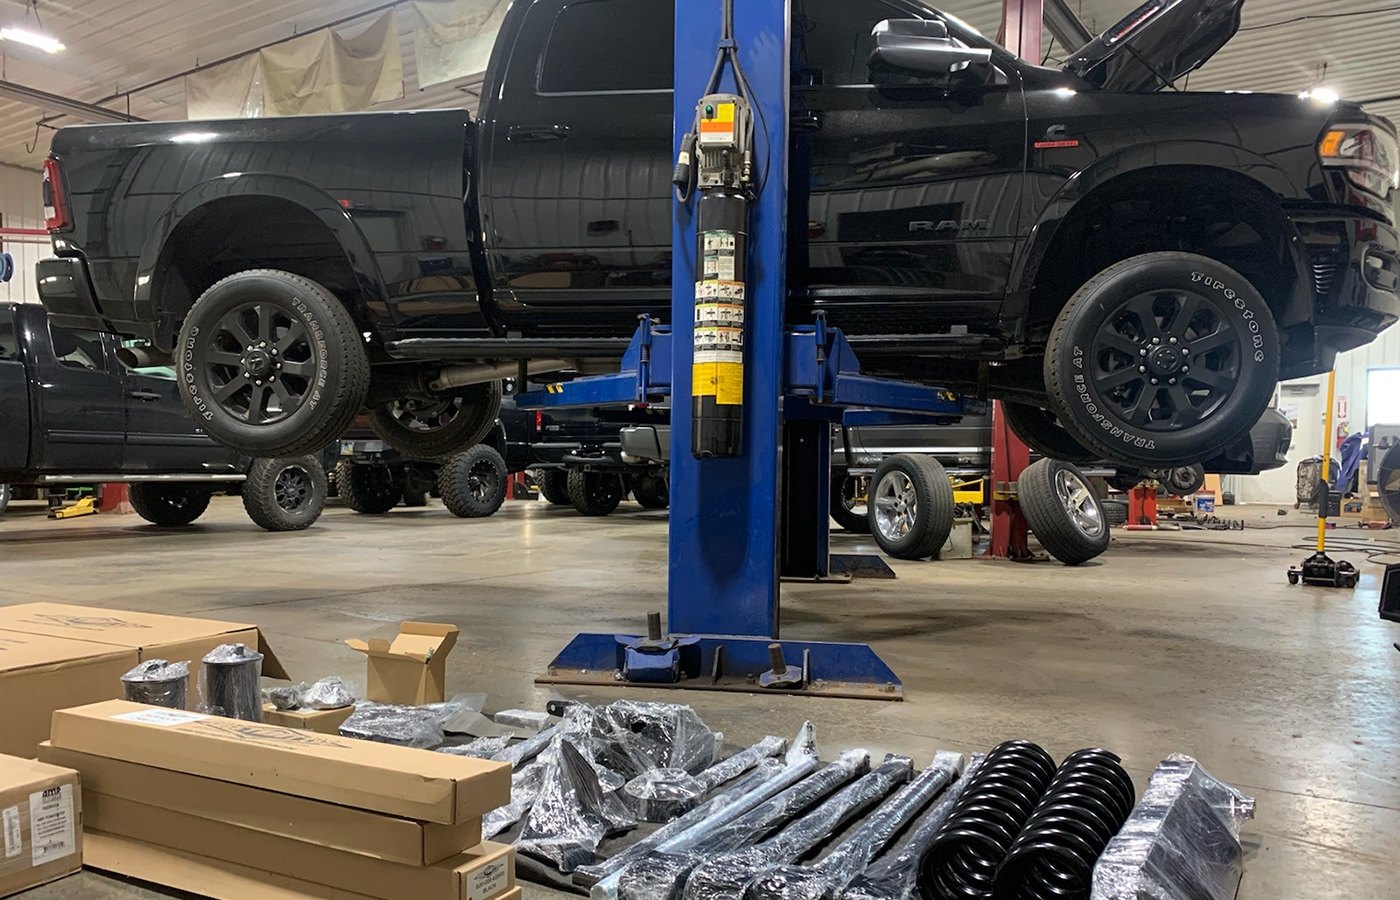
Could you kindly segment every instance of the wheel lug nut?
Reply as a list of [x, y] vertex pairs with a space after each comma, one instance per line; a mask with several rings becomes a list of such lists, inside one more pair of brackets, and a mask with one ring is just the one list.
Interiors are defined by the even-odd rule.
[[1159, 385], [1159, 379], [1155, 378], [1155, 377], [1151, 379], [1151, 384], [1154, 385]]
[[1148, 370], [1146, 366], [1139, 366], [1138, 369], [1139, 372], [1145, 374]]
[[1189, 347], [1184, 347], [1180, 350], [1183, 356], [1189, 356], [1191, 351], [1190, 351]]
[[260, 380], [256, 380], [254, 385], [261, 386], [263, 382]]
[[1144, 349], [1140, 349], [1140, 356], [1146, 357], [1148, 353], [1147, 349], [1143, 348]]
[[1155, 345], [1162, 343], [1160, 337], [1154, 337], [1153, 339], [1152, 337], [1152, 343]]
[[1176, 337], [1171, 337], [1170, 339], [1170, 343], [1173, 344], [1177, 344], [1178, 342], [1178, 338]]
[[1176, 378], [1172, 378], [1168, 381], [1170, 385], [1174, 385], [1178, 383]]
[[267, 345], [266, 341], [260, 341], [258, 345], [260, 347], [266, 347]]

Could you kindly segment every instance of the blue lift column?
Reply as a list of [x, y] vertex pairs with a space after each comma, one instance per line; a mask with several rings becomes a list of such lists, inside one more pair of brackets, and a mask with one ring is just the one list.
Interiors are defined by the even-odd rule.
[[[673, 351], [670, 491], [671, 501], [667, 625], [676, 634], [779, 636], [779, 472], [782, 423], [786, 246], [790, 0], [748, 0], [734, 4], [734, 28], [741, 62], [753, 91], [755, 126], [755, 180], [762, 190], [749, 208], [745, 374], [741, 453], [735, 458], [696, 460], [691, 453], [692, 336], [695, 313], [698, 196], [687, 203], [674, 202], [672, 317]], [[677, 154], [696, 117], [696, 104], [706, 95], [721, 39], [722, 0], [678, 0], [676, 15], [674, 145]], [[739, 94], [732, 71], [727, 70], [719, 91]]]

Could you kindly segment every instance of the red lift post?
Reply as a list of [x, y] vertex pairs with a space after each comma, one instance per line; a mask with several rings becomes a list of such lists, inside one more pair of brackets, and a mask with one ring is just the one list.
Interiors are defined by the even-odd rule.
[[1002, 403], [998, 400], [993, 406], [992, 449], [992, 541], [989, 553], [990, 557], [1025, 561], [1033, 558], [1028, 546], [1029, 529], [1017, 499], [1017, 482], [1021, 474], [1030, 465], [1030, 450], [1015, 434], [1007, 423]]

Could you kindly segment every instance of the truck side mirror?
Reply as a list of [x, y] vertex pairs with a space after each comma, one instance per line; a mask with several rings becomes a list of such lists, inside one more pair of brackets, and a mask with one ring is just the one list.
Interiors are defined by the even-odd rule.
[[918, 77], [945, 76], [964, 70], [974, 64], [987, 64], [991, 58], [991, 50], [967, 47], [950, 37], [945, 23], [935, 20], [911, 19], [892, 19], [879, 22], [873, 32], [875, 47], [868, 64], [872, 72]]

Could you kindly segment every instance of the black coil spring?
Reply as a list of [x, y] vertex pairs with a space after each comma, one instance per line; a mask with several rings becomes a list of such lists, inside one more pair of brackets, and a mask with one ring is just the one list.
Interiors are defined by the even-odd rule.
[[972, 777], [921, 861], [918, 885], [924, 900], [985, 900], [992, 897], [997, 870], [1055, 774], [1055, 762], [1040, 746], [1024, 741], [1008, 741], [993, 749]]
[[1113, 836], [1117, 834], [1135, 804], [1135, 789], [1118, 756], [1103, 749], [1085, 749], [1072, 754], [1061, 764], [996, 874], [994, 900], [1086, 900], [1090, 895], [1093, 867]]

